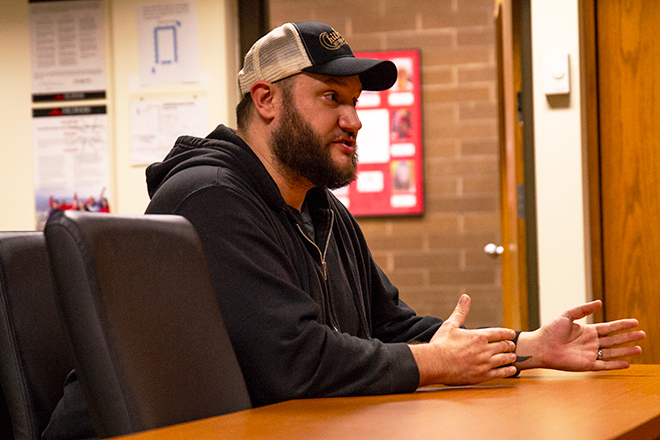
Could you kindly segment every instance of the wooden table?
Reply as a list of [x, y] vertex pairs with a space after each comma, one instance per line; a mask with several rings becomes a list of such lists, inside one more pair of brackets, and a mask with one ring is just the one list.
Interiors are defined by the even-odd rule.
[[136, 440], [165, 439], [252, 439], [287, 440], [334, 439], [338, 440], [399, 439], [580, 439], [655, 439], [660, 437], [660, 365], [632, 365], [630, 369], [611, 372], [573, 373], [544, 370], [524, 371], [519, 378], [491, 381], [480, 386], [427, 388], [414, 393], [397, 395], [297, 400], [140, 433], [122, 438]]

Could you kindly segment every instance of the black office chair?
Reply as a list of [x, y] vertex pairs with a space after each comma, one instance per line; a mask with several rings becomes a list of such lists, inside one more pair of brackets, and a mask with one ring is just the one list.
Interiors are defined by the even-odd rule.
[[0, 388], [0, 440], [14, 440], [13, 429], [8, 409], [6, 403], [4, 394]]
[[56, 286], [58, 302], [73, 347], [79, 380], [90, 404], [90, 414], [98, 434], [103, 437], [121, 435], [250, 408], [249, 396], [222, 319], [202, 246], [194, 229], [184, 217], [159, 215], [127, 216], [67, 211], [52, 216], [46, 224], [45, 234]]
[[30, 439], [39, 439], [63, 393], [63, 386], [68, 373], [73, 369], [72, 356], [58, 319], [54, 295], [54, 290], [43, 233], [39, 232], [0, 232], [0, 379], [10, 423], [4, 423], [0, 430], [2, 438], [11, 438], [10, 429], [15, 440]]

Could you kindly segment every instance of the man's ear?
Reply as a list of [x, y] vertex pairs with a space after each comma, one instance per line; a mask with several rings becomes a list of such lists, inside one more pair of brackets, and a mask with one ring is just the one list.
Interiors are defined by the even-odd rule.
[[255, 108], [262, 118], [270, 122], [276, 115], [276, 107], [275, 102], [277, 93], [275, 86], [271, 83], [264, 81], [257, 81], [252, 87], [250, 92]]

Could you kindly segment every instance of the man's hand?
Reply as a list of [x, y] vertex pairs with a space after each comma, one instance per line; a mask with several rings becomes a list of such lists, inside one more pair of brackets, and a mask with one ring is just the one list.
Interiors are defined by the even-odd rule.
[[[565, 310], [533, 333], [525, 332], [519, 336], [516, 352], [519, 356], [533, 356], [528, 360], [515, 365], [520, 369], [539, 367], [571, 371], [609, 370], [628, 368], [630, 363], [620, 358], [641, 354], [640, 346], [621, 346], [633, 342], [643, 340], [646, 336], [643, 331], [631, 331], [639, 325], [637, 319], [627, 319], [595, 324], [582, 324], [573, 322], [592, 314], [601, 307], [603, 303], [599, 300]], [[598, 350], [602, 350], [602, 358], [598, 359]]]
[[515, 331], [502, 328], [493, 328], [474, 330], [468, 330], [460, 328], [463, 324], [469, 312], [470, 306], [470, 297], [464, 294], [452, 314], [441, 326], [428, 344], [410, 345], [420, 372], [420, 386], [432, 384], [461, 385], [479, 383], [491, 379], [507, 377], [516, 373], [515, 366], [503, 367], [501, 366], [515, 362], [516, 355], [511, 352], [516, 348], [512, 340], [515, 336]]

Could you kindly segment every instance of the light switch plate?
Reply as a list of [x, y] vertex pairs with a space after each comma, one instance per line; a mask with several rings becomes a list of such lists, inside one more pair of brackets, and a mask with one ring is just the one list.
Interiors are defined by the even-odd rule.
[[544, 94], [549, 95], [566, 94], [570, 93], [569, 72], [569, 55], [566, 53], [553, 53], [551, 54], [545, 54], [543, 58], [544, 86]]

